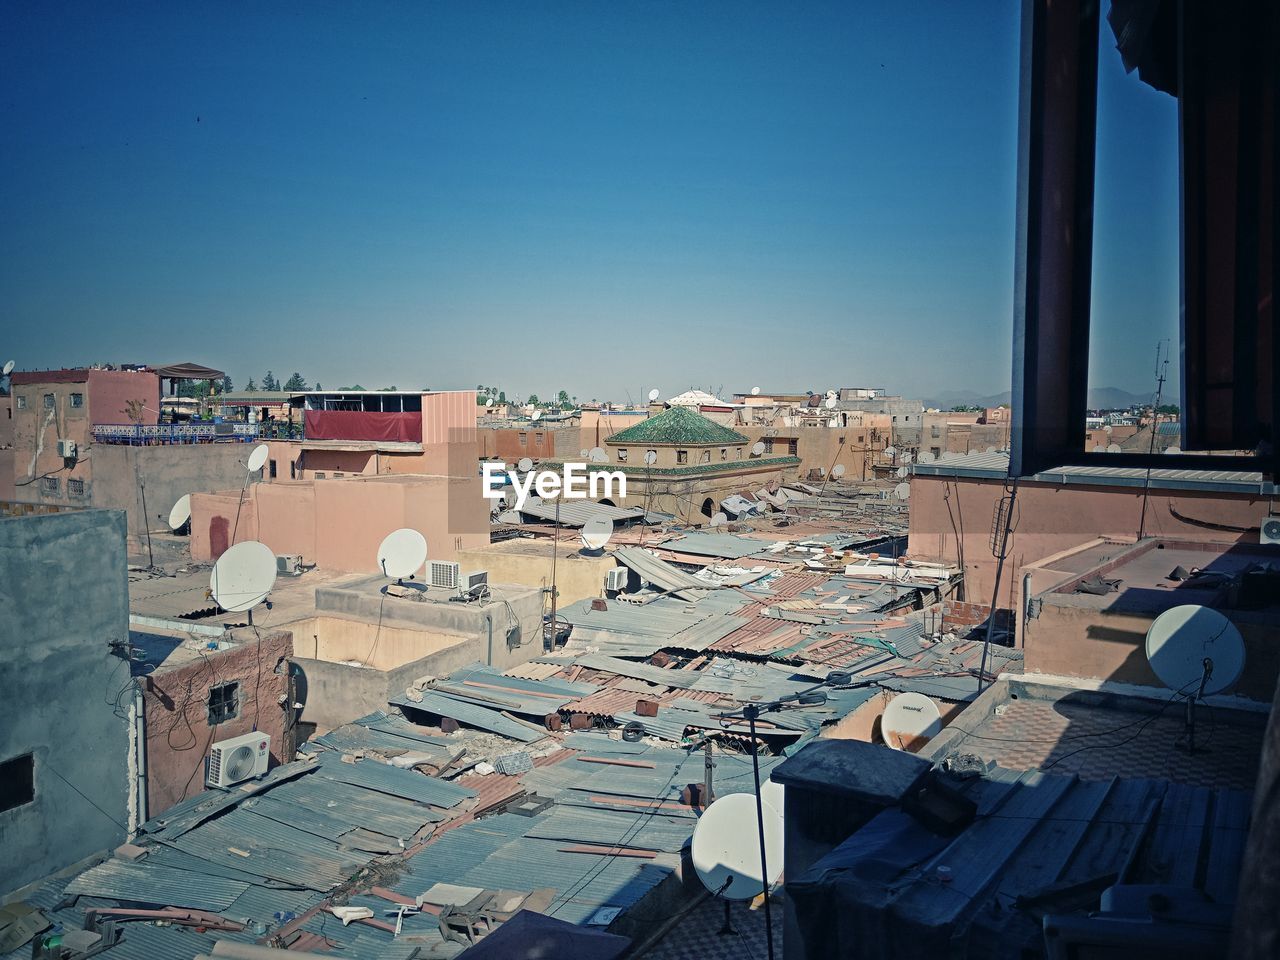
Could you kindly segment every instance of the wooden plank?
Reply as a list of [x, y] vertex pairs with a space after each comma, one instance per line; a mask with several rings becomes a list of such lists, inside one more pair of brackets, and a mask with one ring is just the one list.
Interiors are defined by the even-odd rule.
[[578, 756], [573, 759], [579, 762], [649, 769], [656, 769], [656, 765], [652, 762], [611, 758], [587, 756]]
[[637, 848], [588, 844], [578, 844], [570, 846], [556, 848], [561, 852], [644, 859], [654, 859], [657, 855], [656, 851]]

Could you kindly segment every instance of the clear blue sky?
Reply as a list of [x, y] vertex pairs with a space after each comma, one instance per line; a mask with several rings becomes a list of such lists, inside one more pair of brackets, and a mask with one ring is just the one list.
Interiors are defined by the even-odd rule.
[[[93, 362], [192, 360], [230, 370], [237, 386], [268, 369], [336, 385], [464, 387], [493, 382], [516, 394], [634, 397], [649, 387], [812, 388], [868, 383], [916, 394], [1007, 389], [1010, 371], [1019, 3], [531, 3], [9, 3], [0, 10], [0, 224], [0, 350], [26, 368]], [[1095, 348], [1095, 384], [1146, 390], [1155, 338], [1175, 329], [1177, 265], [1174, 102], [1125, 77], [1106, 37], [1104, 55], [1096, 311], [1118, 340]]]

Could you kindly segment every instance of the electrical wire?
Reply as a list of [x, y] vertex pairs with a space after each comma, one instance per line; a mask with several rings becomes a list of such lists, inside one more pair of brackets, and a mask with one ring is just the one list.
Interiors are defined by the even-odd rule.
[[89, 797], [55, 768], [52, 764], [48, 762], [47, 757], [41, 757], [40, 764], [42, 768], [46, 768], [56, 776], [77, 794], [105, 817], [114, 823], [127, 833], [128, 827], [105, 810]]

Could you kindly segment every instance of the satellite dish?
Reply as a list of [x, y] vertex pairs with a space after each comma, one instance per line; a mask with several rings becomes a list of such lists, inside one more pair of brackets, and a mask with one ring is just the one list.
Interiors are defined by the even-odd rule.
[[1176, 446], [1171, 446], [1166, 448], [1163, 452], [1166, 454], [1177, 455], [1182, 453], [1181, 449]]
[[531, 421], [536, 421], [541, 418], [542, 412], [540, 409], [535, 409], [532, 413], [530, 417]]
[[[914, 456], [915, 462], [924, 463], [933, 462], [936, 458], [930, 451], [922, 451]], [[904, 462], [910, 463], [912, 458], [911, 452], [907, 452], [903, 457]]]
[[612, 535], [614, 528], [613, 521], [606, 517], [597, 517], [588, 521], [583, 525], [580, 536], [582, 542], [587, 549], [594, 550], [600, 550], [608, 543]]
[[899, 478], [906, 478], [910, 472], [907, 466], [902, 466], [897, 469], [896, 474]]
[[221, 555], [213, 567], [210, 580], [210, 590], [219, 607], [226, 612], [237, 612], [249, 610], [265, 600], [275, 583], [277, 568], [275, 555], [266, 545], [258, 541], [245, 541], [232, 546]]
[[251, 473], [258, 471], [265, 465], [269, 455], [269, 447], [265, 444], [258, 444], [250, 454], [247, 461], [247, 470]]
[[908, 692], [897, 695], [890, 701], [881, 719], [881, 733], [887, 745], [893, 749], [915, 753], [943, 729], [939, 710], [931, 699], [917, 692]]
[[724, 525], [728, 522], [728, 518], [726, 514], [718, 511], [710, 518], [710, 526], [715, 527]]
[[533, 461], [528, 457], [522, 457], [517, 464], [517, 469], [522, 472], [527, 472], [531, 470], [533, 466]]
[[1115, 443], [1112, 443], [1107, 446], [1106, 451], [1108, 453], [1119, 453], [1123, 451], [1120, 445]]
[[394, 579], [412, 578], [423, 566], [426, 561], [428, 548], [425, 537], [418, 531], [411, 528], [400, 528], [387, 535], [380, 544], [377, 555], [379, 568], [385, 576]]
[[15, 364], [14, 360], [5, 361], [2, 372], [0, 376], [9, 376], [14, 368]]
[[607, 462], [608, 458], [607, 452], [602, 448], [597, 446], [590, 449], [588, 455], [591, 462]]
[[589, 456], [589, 449], [584, 448], [580, 450], [580, 456], [585, 459]]
[[648, 393], [648, 398], [649, 402], [653, 402], [657, 400], [661, 392], [656, 388], [652, 388]]
[[[737, 793], [723, 796], [712, 803], [698, 820], [693, 833], [691, 855], [694, 868], [706, 889], [729, 901], [748, 901], [760, 894], [766, 879], [761, 868], [759, 833], [755, 795], [748, 793]], [[771, 886], [780, 876], [783, 865], [783, 818], [768, 801], [763, 801], [764, 843], [769, 873], [768, 882]]]
[[831, 471], [832, 476], [837, 477], [843, 476], [846, 471], [844, 464], [836, 464]]
[[837, 403], [836, 397], [832, 396], [828, 396], [825, 401], [825, 405], [827, 409], [832, 409], [836, 407]]
[[753, 386], [750, 391], [751, 396], [758, 396], [760, 393], [760, 386]]
[[761, 794], [765, 803], [773, 807], [785, 822], [785, 787], [771, 779], [766, 779], [761, 785]]
[[758, 441], [751, 447], [751, 454], [754, 456], [758, 456], [764, 453], [765, 447], [764, 441]]
[[998, 448], [994, 446], [990, 446], [984, 451], [988, 454], [994, 454], [998, 452]]
[[894, 491], [894, 496], [900, 500], [907, 500], [910, 496], [910, 485], [906, 482], [902, 482], [895, 486]]
[[885, 456], [887, 456], [891, 458], [895, 456], [897, 452], [895, 447], [890, 446], [885, 448], [884, 452]]
[[1092, 449], [1092, 452], [1098, 453], [1105, 452], [1105, 447], [1101, 444], [1095, 444]]
[[904, 464], [910, 464], [916, 459], [912, 452], [910, 450], [903, 452], [901, 459]]
[[1113, 427], [1109, 424], [1104, 425], [1103, 429], [1105, 433], [1109, 434], [1113, 432]]
[[826, 398], [834, 398], [838, 395], [834, 389], [829, 389], [826, 393]]
[[177, 501], [171, 509], [168, 519], [168, 524], [172, 530], [177, 531], [187, 523], [191, 516], [191, 502], [189, 494], [184, 494]]
[[656, 462], [657, 457], [656, 452], [657, 451], [649, 450], [644, 454], [643, 460], [646, 465], [651, 465]]
[[[1180, 605], [1164, 611], [1152, 623], [1146, 635], [1145, 650], [1148, 662], [1159, 680], [1171, 690], [1196, 696], [1219, 693], [1232, 686], [1241, 676], [1245, 660], [1244, 644], [1240, 632], [1224, 615], [1213, 609], [1198, 605]], [[1203, 690], [1198, 689], [1203, 679]]]

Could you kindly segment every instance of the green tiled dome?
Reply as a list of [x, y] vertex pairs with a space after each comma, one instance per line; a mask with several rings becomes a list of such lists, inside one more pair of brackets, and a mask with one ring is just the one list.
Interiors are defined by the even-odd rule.
[[743, 444], [749, 441], [747, 437], [716, 423], [689, 407], [675, 406], [613, 435], [607, 441], [610, 445], [643, 444], [685, 445], [690, 446]]

